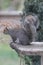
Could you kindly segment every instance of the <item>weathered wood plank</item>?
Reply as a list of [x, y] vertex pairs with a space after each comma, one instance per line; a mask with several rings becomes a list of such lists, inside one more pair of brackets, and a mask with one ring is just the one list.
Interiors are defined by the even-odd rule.
[[23, 12], [21, 11], [0, 11], [0, 15], [2, 16], [2, 15], [6, 16], [5, 15], [9, 16], [7, 15], [13, 16], [18, 15], [18, 16], [23, 14]]
[[43, 55], [43, 42], [32, 42], [31, 45], [26, 46], [20, 45], [19, 45], [12, 43], [10, 46], [18, 52], [18, 53], [26, 55]]

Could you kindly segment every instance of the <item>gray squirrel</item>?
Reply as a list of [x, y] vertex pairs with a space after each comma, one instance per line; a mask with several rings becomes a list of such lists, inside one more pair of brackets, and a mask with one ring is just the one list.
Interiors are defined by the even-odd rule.
[[24, 20], [21, 21], [23, 21], [20, 25], [18, 29], [18, 27], [16, 28], [11, 29], [7, 27], [4, 29], [4, 34], [9, 34], [11, 37], [13, 41], [13, 42], [10, 43], [15, 43], [21, 45], [19, 44], [24, 45], [30, 45], [31, 42], [35, 42], [37, 39], [37, 30], [39, 26], [39, 20], [37, 16], [27, 15], [29, 16], [25, 16]]

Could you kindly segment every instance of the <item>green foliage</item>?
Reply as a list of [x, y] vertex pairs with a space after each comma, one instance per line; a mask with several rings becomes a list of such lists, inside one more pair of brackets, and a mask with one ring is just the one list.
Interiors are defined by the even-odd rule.
[[[31, 14], [35, 13], [34, 14], [38, 15], [40, 22], [41, 29], [38, 31], [38, 41], [43, 41], [43, 0], [25, 0], [24, 4], [24, 8], [23, 12], [27, 14], [27, 15]], [[26, 56], [25, 59], [25, 63], [28, 65], [41, 65], [40, 62], [40, 56]]]
[[24, 4], [24, 8], [23, 13], [24, 11], [27, 15], [32, 13], [33, 15], [33, 13], [39, 16], [40, 24], [41, 28], [39, 32], [38, 33], [38, 41], [43, 41], [43, 0], [25, 0]]
[[25, 64], [30, 65], [40, 65], [41, 63], [40, 64], [41, 59], [40, 61], [41, 57], [39, 56], [25, 56], [25, 62], [26, 60]]
[[26, 13], [27, 14], [31, 12], [37, 14], [39, 14], [43, 12], [43, 2], [41, 2], [38, 0], [25, 0], [24, 5], [24, 10]]

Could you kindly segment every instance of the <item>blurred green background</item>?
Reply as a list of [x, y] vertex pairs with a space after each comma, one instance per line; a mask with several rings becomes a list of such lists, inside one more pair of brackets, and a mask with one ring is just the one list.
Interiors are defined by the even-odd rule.
[[22, 10], [23, 8], [24, 0], [0, 0], [0, 10], [11, 10], [9, 11], [14, 10]]
[[5, 35], [1, 33], [0, 34], [0, 65], [19, 65], [20, 61], [20, 57], [19, 59], [18, 55], [14, 50], [10, 48], [10, 46], [8, 42], [10, 38], [10, 37]]

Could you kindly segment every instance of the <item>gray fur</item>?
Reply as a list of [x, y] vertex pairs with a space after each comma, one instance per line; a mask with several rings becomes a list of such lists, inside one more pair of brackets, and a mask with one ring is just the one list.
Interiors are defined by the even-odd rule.
[[5, 34], [9, 34], [11, 37], [14, 43], [24, 45], [28, 45], [32, 42], [35, 42], [37, 39], [37, 29], [39, 26], [39, 21], [37, 16], [32, 16], [31, 14], [32, 18], [31, 20], [26, 17], [25, 18], [23, 21], [23, 23], [21, 23], [20, 27], [21, 25], [21, 28], [15, 29], [7, 29], [7, 27], [5, 31], [4, 29], [4, 31]]
[[[32, 40], [32, 35], [30, 40], [30, 35], [27, 35], [27, 32], [22, 28], [19, 29], [10, 29], [6, 31], [8, 32], [4, 31], [5, 35], [6, 34], [9, 34], [11, 37], [14, 43], [24, 45], [29, 45]], [[6, 32], [7, 33], [5, 33], [5, 32]]]

